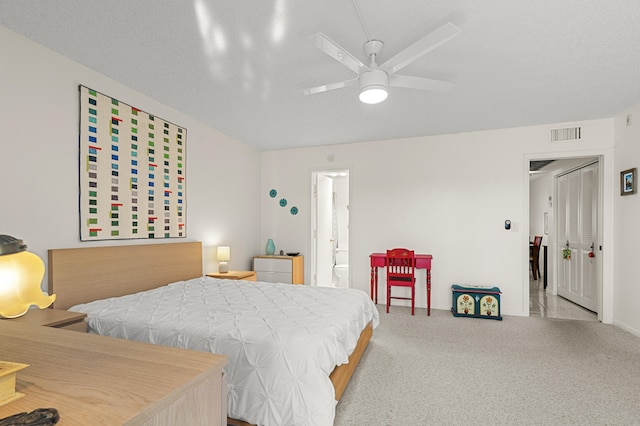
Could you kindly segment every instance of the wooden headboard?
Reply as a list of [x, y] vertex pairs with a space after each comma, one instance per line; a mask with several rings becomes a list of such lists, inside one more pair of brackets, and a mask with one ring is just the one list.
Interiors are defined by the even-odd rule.
[[173, 282], [202, 276], [202, 242], [181, 242], [174, 243], [81, 248], [55, 249], [48, 250], [48, 273], [49, 293], [57, 296], [54, 306], [57, 309], [67, 309], [74, 305], [100, 299], [134, 293], [158, 287]]

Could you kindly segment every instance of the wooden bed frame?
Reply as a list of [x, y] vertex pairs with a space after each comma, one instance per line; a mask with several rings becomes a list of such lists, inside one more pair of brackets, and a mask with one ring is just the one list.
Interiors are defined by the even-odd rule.
[[[53, 306], [57, 309], [67, 309], [75, 305], [101, 299], [144, 291], [178, 281], [203, 276], [202, 247], [201, 242], [180, 242], [174, 243], [60, 249], [48, 250], [48, 286], [49, 294], [56, 294], [56, 300]], [[370, 323], [360, 335], [356, 348], [349, 358], [349, 363], [336, 367], [330, 375], [336, 394], [336, 400], [340, 400], [344, 391], [364, 352], [372, 335], [372, 327]], [[250, 424], [229, 418], [229, 424], [244, 426]]]

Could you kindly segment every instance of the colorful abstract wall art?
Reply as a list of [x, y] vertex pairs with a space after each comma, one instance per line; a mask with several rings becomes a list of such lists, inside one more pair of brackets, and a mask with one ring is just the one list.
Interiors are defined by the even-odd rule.
[[117, 239], [154, 239], [186, 237], [186, 129], [84, 86], [80, 86], [80, 237], [82, 241]]

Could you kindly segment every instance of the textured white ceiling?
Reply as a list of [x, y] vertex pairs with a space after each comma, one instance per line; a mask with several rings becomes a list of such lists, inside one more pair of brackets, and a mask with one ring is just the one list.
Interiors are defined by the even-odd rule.
[[323, 32], [366, 63], [362, 50], [366, 37], [351, 0], [0, 0], [0, 24], [157, 100], [187, 114], [258, 150], [265, 150], [388, 139], [611, 117], [640, 102], [640, 0], [484, 0], [358, 0], [363, 20], [371, 37], [385, 42], [380, 63], [444, 23], [451, 22], [463, 31], [460, 35], [402, 70], [402, 74], [446, 80], [455, 83], [454, 89], [440, 94], [392, 87], [387, 101], [377, 105], [360, 104], [356, 86], [307, 97], [295, 92], [308, 87], [354, 78], [355, 74], [314, 47], [313, 33]]

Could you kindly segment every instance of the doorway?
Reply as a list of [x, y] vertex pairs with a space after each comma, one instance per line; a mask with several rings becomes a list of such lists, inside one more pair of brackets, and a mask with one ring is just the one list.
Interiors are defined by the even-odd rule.
[[349, 272], [349, 169], [333, 169], [312, 172], [312, 213], [312, 245], [311, 268], [311, 285], [326, 287], [350, 287]]
[[[577, 157], [534, 160], [530, 160], [529, 183], [529, 235], [543, 235], [543, 244], [548, 252], [539, 268], [543, 271], [544, 291], [541, 281], [538, 285], [545, 299], [561, 297], [596, 313], [601, 321], [603, 256], [600, 249], [602, 238], [602, 211], [603, 205], [602, 188], [601, 157]], [[563, 254], [568, 241], [571, 254]], [[579, 294], [585, 297], [577, 298], [571, 294]]]

